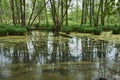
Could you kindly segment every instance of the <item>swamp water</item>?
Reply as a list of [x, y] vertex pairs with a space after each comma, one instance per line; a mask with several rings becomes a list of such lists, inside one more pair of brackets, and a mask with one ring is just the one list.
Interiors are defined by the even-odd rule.
[[28, 35], [26, 41], [20, 42], [18, 42], [0, 41], [0, 80], [96, 80], [101, 77], [106, 79], [109, 80], [120, 80], [120, 44], [119, 44], [113, 43], [115, 42], [110, 43], [106, 41], [101, 41], [103, 40], [98, 41], [91, 39], [87, 37], [77, 37], [75, 36], [68, 38], [60, 36], [61, 37], [53, 37], [53, 33], [41, 32], [32, 32], [32, 33]]

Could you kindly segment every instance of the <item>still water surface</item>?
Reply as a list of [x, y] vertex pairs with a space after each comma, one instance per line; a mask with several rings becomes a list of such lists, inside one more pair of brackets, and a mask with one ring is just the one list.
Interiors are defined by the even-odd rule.
[[87, 37], [78, 37], [74, 36], [70, 38], [62, 37], [63, 36], [55, 37], [54, 38], [53, 33], [49, 32], [32, 32], [32, 33], [28, 35], [26, 41], [24, 42], [0, 42], [0, 80], [96, 80], [101, 77], [106, 79], [109, 80], [120, 80], [120, 44], [119, 44], [113, 43], [115, 42], [110, 43], [106, 41], [97, 41], [93, 39], [91, 39]]

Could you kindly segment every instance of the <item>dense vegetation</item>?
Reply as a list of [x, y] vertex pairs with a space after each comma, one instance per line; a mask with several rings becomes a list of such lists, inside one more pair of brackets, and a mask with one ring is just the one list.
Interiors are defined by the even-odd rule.
[[23, 35], [27, 30], [25, 29], [31, 30], [32, 27], [34, 27], [42, 29], [54, 29], [55, 32], [57, 36], [58, 34], [58, 32], [61, 31], [68, 33], [70, 32], [74, 32], [93, 33], [98, 35], [103, 31], [108, 31], [112, 30], [113, 32], [113, 34], [120, 34], [120, 0], [0, 0], [0, 35]]

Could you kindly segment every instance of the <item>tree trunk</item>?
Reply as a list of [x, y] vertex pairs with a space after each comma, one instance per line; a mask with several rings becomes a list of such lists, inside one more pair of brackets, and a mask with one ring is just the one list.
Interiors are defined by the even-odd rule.
[[[63, 0], [61, 0], [61, 21], [62, 21], [64, 16], [63, 11]], [[60, 24], [63, 25], [63, 23]]]
[[103, 11], [104, 7], [104, 0], [101, 0], [101, 25], [104, 26], [104, 9]]
[[23, 25], [24, 27], [26, 22], [25, 21], [25, 8], [26, 7], [25, 3], [26, 5], [25, 0], [23, 0]]
[[90, 21], [89, 19], [90, 23], [90, 27], [92, 27], [92, 8], [91, 4], [92, 6], [91, 0], [90, 1]]
[[81, 23], [81, 27], [84, 23], [84, 13], [85, 9], [84, 4], [85, 6], [85, 0], [82, 0], [82, 12]]
[[78, 11], [79, 7], [78, 4], [78, 0], [76, 0], [76, 22], [78, 22]]
[[17, 21], [20, 25], [20, 14], [18, 4], [17, 0], [15, 0], [16, 13], [16, 20], [17, 18], [16, 23]]
[[22, 4], [22, 0], [20, 0], [20, 7], [21, 19], [21, 24], [23, 27], [23, 13]]
[[68, 0], [66, 0], [66, 26], [68, 26], [68, 3], [67, 5]]
[[96, 28], [98, 25], [99, 21], [99, 17], [101, 4], [102, 3], [101, 0], [100, 1], [97, 14], [95, 18], [95, 24], [94, 24]]
[[0, 22], [2, 22], [2, 5], [1, 0], [0, 1]]
[[31, 18], [32, 20], [33, 13], [35, 9], [35, 5], [37, 0], [34, 0], [33, 5], [32, 11], [29, 18], [28, 25], [29, 26], [30, 26]]
[[40, 9], [31, 22], [30, 25], [33, 25], [34, 22], [39, 15], [44, 9], [48, 3], [50, 1], [48, 0], [44, 6]]
[[[45, 6], [45, 14], [47, 26], [49, 25], [47, 13], [47, 7]], [[46, 0], [44, 0], [44, 5], [46, 4]]]
[[11, 2], [11, 4], [12, 16], [13, 24], [15, 25], [16, 24], [15, 21], [15, 17], [14, 4], [14, 0], [9, 1]]
[[93, 26], [95, 21], [94, 18], [94, 0], [92, 0], [92, 18]]

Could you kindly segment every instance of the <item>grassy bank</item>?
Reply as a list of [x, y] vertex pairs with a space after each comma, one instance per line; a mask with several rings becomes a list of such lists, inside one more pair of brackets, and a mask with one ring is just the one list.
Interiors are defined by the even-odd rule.
[[[95, 35], [99, 35], [104, 31], [112, 31], [112, 34], [120, 34], [120, 25], [112, 24], [107, 25], [103, 26], [94, 27], [93, 25], [93, 27], [89, 27], [89, 25], [80, 26], [80, 25], [74, 22], [73, 24], [73, 22], [69, 22], [69, 25], [67, 26], [66, 27], [64, 23], [62, 27], [61, 26], [61, 31], [67, 33], [73, 32], [84, 33], [93, 33]], [[47, 24], [43, 22], [44, 23], [39, 24], [35, 24], [35, 26], [40, 28], [41, 29], [54, 29], [54, 24], [53, 23], [49, 23], [47, 26]]]
[[3, 24], [0, 24], [0, 36], [13, 35], [24, 35], [27, 31], [27, 29], [26, 28], [19, 25], [13, 26], [15, 25], [11, 25], [5, 24], [7, 25]]
[[74, 32], [87, 33], [92, 33], [96, 35], [100, 35], [102, 33], [100, 32], [107, 31], [112, 31], [112, 34], [120, 34], [120, 25], [112, 25], [102, 26], [94, 27], [84, 26], [72, 25], [70, 26], [63, 26], [61, 30], [63, 32], [67, 33]]

